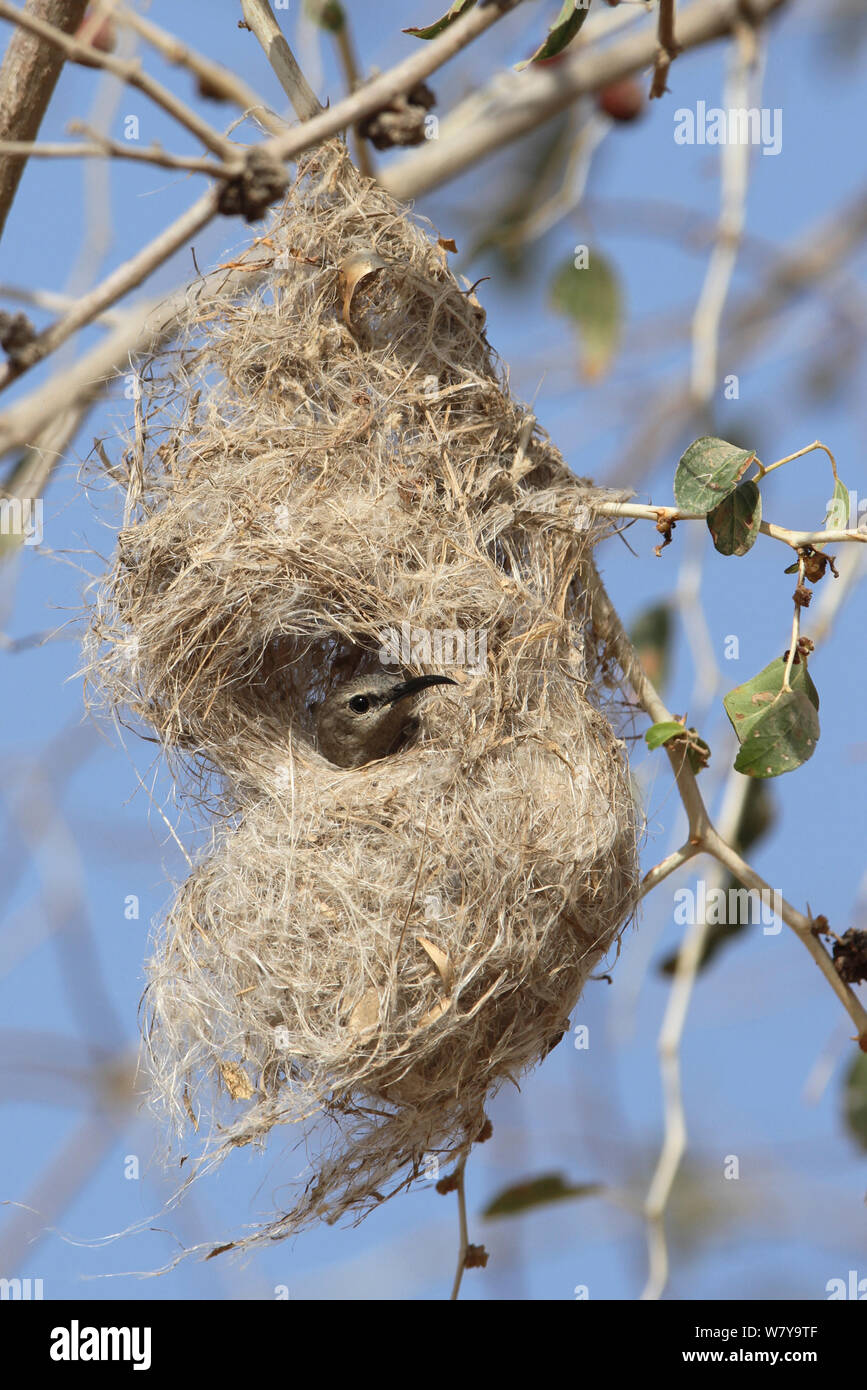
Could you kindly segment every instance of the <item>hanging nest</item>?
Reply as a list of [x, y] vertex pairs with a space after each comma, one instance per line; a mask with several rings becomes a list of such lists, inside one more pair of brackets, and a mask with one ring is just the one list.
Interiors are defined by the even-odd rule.
[[[285, 205], [242, 263], [259, 270], [255, 289], [194, 288], [182, 343], [147, 365], [136, 437], [127, 454], [126, 516], [112, 569], [101, 585], [91, 630], [91, 676], [118, 713], [157, 734], [182, 790], [196, 793], [212, 818], [211, 842], [176, 895], [149, 965], [147, 1042], [154, 1095], [184, 1128], [200, 1130], [203, 1163], [299, 1120], [308, 1164], [293, 1208], [239, 1243], [292, 1233], [311, 1221], [363, 1213], [413, 1180], [431, 1155], [454, 1160], [488, 1132], [484, 1104], [503, 1081], [515, 1081], [560, 1039], [587, 978], [616, 941], [636, 902], [636, 819], [622, 748], [603, 712], [599, 643], [587, 616], [586, 576], [604, 523], [592, 510], [601, 493], [571, 473], [532, 417], [513, 401], [484, 334], [484, 310], [447, 268], [448, 251], [378, 187], [361, 179], [336, 141], [306, 157]], [[327, 696], [356, 675], [382, 671], [385, 658], [405, 675], [446, 673], [456, 682], [426, 693], [400, 750], [363, 767], [337, 767], [316, 748], [316, 715]]]

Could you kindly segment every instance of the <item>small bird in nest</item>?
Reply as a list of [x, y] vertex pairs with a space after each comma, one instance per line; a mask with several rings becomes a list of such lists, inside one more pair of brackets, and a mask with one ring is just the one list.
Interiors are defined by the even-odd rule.
[[434, 685], [457, 685], [456, 681], [441, 675], [410, 677], [371, 672], [340, 684], [320, 704], [315, 714], [318, 749], [331, 762], [339, 767], [354, 768], [389, 755], [398, 749], [415, 724], [411, 701], [422, 691]]

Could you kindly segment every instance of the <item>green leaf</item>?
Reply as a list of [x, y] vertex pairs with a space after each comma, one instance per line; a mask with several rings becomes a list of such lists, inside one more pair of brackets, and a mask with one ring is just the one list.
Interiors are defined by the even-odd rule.
[[425, 40], [429, 40], [434, 38], [448, 27], [475, 4], [475, 0], [455, 0], [449, 10], [443, 17], [426, 27], [413, 27], [403, 30], [403, 32]]
[[820, 734], [818, 715], [819, 697], [803, 657], [792, 666], [790, 678], [791, 691], [782, 691], [786, 661], [779, 657], [750, 680], [730, 691], [724, 698], [724, 705], [741, 746], [734, 768], [750, 776], [759, 777], [776, 776], [795, 769], [812, 756]]
[[603, 1185], [597, 1183], [568, 1185], [560, 1173], [551, 1173], [505, 1188], [484, 1208], [482, 1215], [484, 1219], [492, 1219], [519, 1214], [530, 1209], [569, 1199], [591, 1196], [604, 1190]]
[[679, 721], [662, 721], [651, 726], [645, 733], [645, 740], [649, 749], [653, 750], [676, 738], [683, 738], [687, 745], [687, 756], [693, 772], [697, 774], [708, 764], [711, 756], [710, 748], [704, 740], [700, 738], [694, 728], [686, 729]]
[[850, 512], [850, 500], [848, 488], [837, 478], [822, 529], [848, 529]]
[[663, 721], [654, 724], [646, 731], [644, 737], [649, 749], [653, 750], [663, 745], [673, 737], [685, 734], [685, 726], [677, 721]]
[[758, 534], [762, 515], [761, 495], [755, 482], [747, 481], [742, 483], [723, 501], [708, 513], [706, 520], [716, 549], [722, 554], [741, 556], [747, 553], [753, 545]]
[[867, 1053], [859, 1052], [854, 1058], [846, 1076], [844, 1098], [844, 1113], [846, 1124], [851, 1134], [863, 1149], [867, 1150]]
[[[724, 696], [724, 706], [740, 743], [744, 741], [753, 720], [761, 715], [781, 692], [786, 663], [783, 658], [777, 658], [751, 679], [734, 688]], [[793, 689], [806, 695], [818, 712], [819, 706], [819, 695], [807, 669], [804, 657], [793, 664], [790, 676], [790, 684]]]
[[709, 513], [734, 490], [746, 470], [755, 459], [755, 452], [740, 448], [723, 440], [709, 436], [703, 436], [692, 443], [684, 453], [677, 467], [674, 484], [674, 494], [678, 505], [682, 510]]
[[516, 65], [516, 70], [522, 70], [532, 63], [546, 60], [556, 56], [563, 51], [576, 35], [582, 26], [589, 12], [590, 0], [566, 0], [545, 41], [530, 58]]
[[792, 690], [781, 693], [769, 707], [751, 720], [734, 765], [735, 770], [754, 777], [772, 777], [793, 770], [808, 760], [814, 752], [820, 733], [819, 722], [814, 705], [801, 691]]
[[673, 631], [671, 607], [667, 602], [651, 606], [640, 613], [631, 626], [629, 636], [643, 669], [657, 689], [663, 689], [668, 679]]
[[550, 301], [554, 309], [568, 316], [579, 330], [583, 348], [582, 363], [584, 374], [591, 379], [601, 376], [611, 364], [619, 341], [622, 319], [621, 293], [618, 277], [609, 263], [600, 253], [593, 251], [585, 268], [576, 268], [573, 259], [567, 260], [555, 274], [550, 291]]

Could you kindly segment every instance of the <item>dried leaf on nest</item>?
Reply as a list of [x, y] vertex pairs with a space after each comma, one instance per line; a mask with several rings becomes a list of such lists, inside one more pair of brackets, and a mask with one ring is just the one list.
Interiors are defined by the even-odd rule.
[[446, 990], [450, 991], [454, 984], [455, 976], [455, 970], [447, 954], [437, 947], [425, 937], [420, 936], [416, 939], [427, 953], [435, 966]]
[[386, 267], [387, 263], [380, 257], [368, 252], [358, 252], [342, 261], [339, 272], [339, 283], [342, 294], [342, 307], [341, 311], [344, 322], [351, 327], [351, 300], [356, 287], [362, 279]]

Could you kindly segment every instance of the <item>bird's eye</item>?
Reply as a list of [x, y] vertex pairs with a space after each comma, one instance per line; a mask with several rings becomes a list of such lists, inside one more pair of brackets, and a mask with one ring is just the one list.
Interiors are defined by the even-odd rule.
[[368, 697], [361, 695], [356, 695], [350, 699], [349, 704], [350, 709], [357, 713], [363, 713], [368, 711], [370, 704]]

